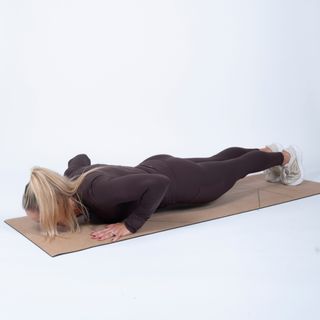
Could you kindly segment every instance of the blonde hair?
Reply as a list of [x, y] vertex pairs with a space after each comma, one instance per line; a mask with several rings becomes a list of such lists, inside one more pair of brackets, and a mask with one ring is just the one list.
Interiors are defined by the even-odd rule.
[[87, 209], [81, 201], [77, 191], [82, 182], [86, 176], [94, 171], [101, 169], [103, 166], [99, 166], [91, 169], [86, 172], [82, 172], [78, 177], [69, 178], [49, 169], [37, 166], [36, 166], [31, 169], [31, 175], [30, 182], [26, 185], [22, 201], [23, 210], [29, 210], [39, 212], [39, 218], [41, 233], [46, 239], [53, 240], [56, 236], [60, 236], [58, 229], [58, 223], [60, 219], [63, 219], [65, 225], [72, 233], [80, 231], [80, 226], [76, 216], [74, 205], [69, 199], [73, 197], [74, 202], [78, 204], [87, 221], [89, 221], [89, 214]]

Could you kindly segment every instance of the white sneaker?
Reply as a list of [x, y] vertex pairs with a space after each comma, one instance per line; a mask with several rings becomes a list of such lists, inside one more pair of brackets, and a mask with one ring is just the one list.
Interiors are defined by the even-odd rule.
[[280, 174], [281, 181], [283, 184], [290, 185], [294, 186], [299, 184], [302, 183], [304, 175], [303, 171], [302, 160], [302, 154], [301, 149], [296, 146], [290, 145], [288, 148], [284, 149], [286, 151], [290, 153], [290, 158], [289, 162], [285, 165], [282, 166], [281, 175]]
[[[279, 182], [281, 181], [281, 177], [280, 177], [282, 169], [282, 167], [281, 165], [278, 165], [274, 166], [265, 170], [264, 169], [265, 176], [265, 180], [269, 182]], [[273, 151], [271, 152], [282, 152], [283, 148], [283, 147], [281, 144], [277, 143], [273, 143], [270, 145], [265, 146], [269, 148]]]

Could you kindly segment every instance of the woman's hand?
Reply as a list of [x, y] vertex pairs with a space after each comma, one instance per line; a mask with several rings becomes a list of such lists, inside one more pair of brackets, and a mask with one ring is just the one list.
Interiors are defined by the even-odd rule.
[[107, 239], [112, 238], [112, 241], [117, 241], [120, 237], [131, 234], [133, 233], [129, 231], [124, 224], [124, 223], [120, 222], [122, 223], [109, 224], [104, 227], [104, 229], [96, 231], [91, 232], [91, 235], [90, 233], [92, 239], [103, 240]]

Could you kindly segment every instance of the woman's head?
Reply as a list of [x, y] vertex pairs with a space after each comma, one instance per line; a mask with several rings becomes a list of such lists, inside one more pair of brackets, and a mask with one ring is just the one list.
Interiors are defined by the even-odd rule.
[[22, 205], [28, 216], [32, 219], [39, 222], [44, 235], [52, 239], [58, 235], [58, 226], [62, 225], [68, 228], [72, 233], [80, 230], [75, 209], [76, 202], [88, 221], [89, 219], [87, 208], [82, 204], [77, 193], [78, 189], [86, 175], [103, 167], [99, 166], [81, 174], [80, 176], [72, 180], [67, 177], [49, 169], [41, 167], [32, 167], [30, 180], [25, 187], [22, 201]]

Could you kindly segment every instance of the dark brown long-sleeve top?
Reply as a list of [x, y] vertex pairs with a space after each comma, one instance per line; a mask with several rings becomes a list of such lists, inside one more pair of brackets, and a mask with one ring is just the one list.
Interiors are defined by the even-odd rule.
[[93, 172], [85, 177], [77, 192], [82, 202], [88, 210], [90, 218], [90, 222], [97, 224], [123, 222], [129, 231], [133, 233], [137, 231], [149, 218], [158, 208], [173, 205], [178, 203], [185, 204], [191, 201], [199, 192], [202, 173], [197, 165], [189, 161], [164, 154], [152, 156], [148, 158], [135, 167], [117, 165], [101, 164], [97, 164], [91, 165], [91, 161], [86, 154], [79, 154], [67, 162], [69, 167], [65, 170], [64, 175], [71, 179], [76, 177], [92, 168], [99, 166], [103, 166], [103, 168]]

